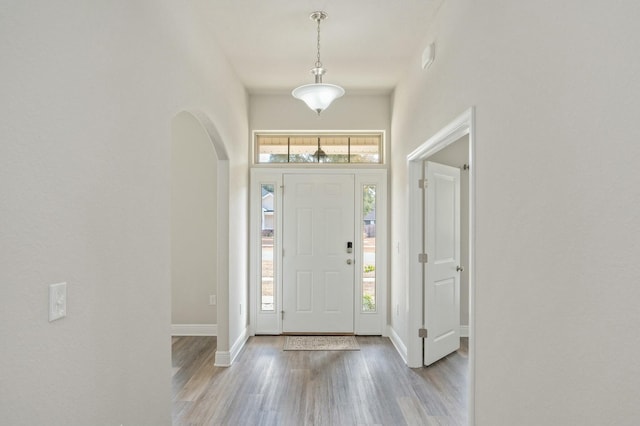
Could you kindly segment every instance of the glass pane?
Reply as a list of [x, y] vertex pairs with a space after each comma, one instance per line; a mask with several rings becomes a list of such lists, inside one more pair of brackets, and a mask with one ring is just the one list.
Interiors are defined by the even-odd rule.
[[362, 312], [376, 312], [376, 212], [376, 185], [364, 185], [363, 190], [363, 218], [362, 233], [363, 237], [362, 246], [363, 269], [362, 278]]
[[257, 159], [258, 163], [279, 163], [288, 161], [288, 138], [280, 136], [259, 136], [258, 139]]
[[350, 138], [350, 163], [380, 163], [380, 153], [381, 139], [379, 135], [371, 135], [369, 136], [355, 136]]
[[318, 142], [318, 137], [290, 137], [289, 154], [289, 162], [296, 163], [317, 162]]
[[320, 146], [322, 151], [325, 155], [320, 157], [319, 162], [330, 163], [349, 163], [349, 137], [331, 136], [329, 137], [320, 137]]
[[261, 191], [262, 198], [261, 209], [262, 213], [261, 230], [261, 310], [266, 311], [274, 311], [275, 307], [274, 302], [274, 246], [275, 216], [274, 212], [275, 200], [275, 184], [261, 184]]
[[382, 135], [378, 134], [340, 135], [325, 134], [321, 135], [309, 135], [292, 134], [288, 135], [257, 135], [256, 148], [256, 163], [327, 163], [382, 164]]

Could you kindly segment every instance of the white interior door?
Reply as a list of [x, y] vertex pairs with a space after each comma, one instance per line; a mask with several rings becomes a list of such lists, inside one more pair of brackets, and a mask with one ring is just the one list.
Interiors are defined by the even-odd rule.
[[424, 176], [427, 180], [424, 211], [425, 251], [429, 257], [425, 266], [425, 289], [425, 327], [427, 331], [424, 349], [424, 364], [429, 365], [460, 348], [460, 195], [460, 169], [432, 162], [425, 162]]
[[283, 333], [350, 333], [354, 331], [354, 253], [347, 253], [347, 244], [354, 241], [354, 176], [346, 174], [284, 174], [283, 213]]

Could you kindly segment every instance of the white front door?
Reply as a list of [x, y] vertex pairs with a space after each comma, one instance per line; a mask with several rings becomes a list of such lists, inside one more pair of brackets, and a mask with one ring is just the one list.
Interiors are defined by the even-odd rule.
[[350, 174], [284, 174], [283, 211], [283, 333], [350, 333], [354, 331], [354, 254], [347, 252], [348, 243], [354, 244], [354, 176]]
[[457, 350], [460, 346], [460, 195], [460, 169], [432, 162], [425, 162], [424, 176], [427, 180], [424, 211], [425, 251], [429, 257], [425, 266], [425, 316], [424, 320], [427, 331], [427, 337], [424, 342], [424, 364], [428, 365]]

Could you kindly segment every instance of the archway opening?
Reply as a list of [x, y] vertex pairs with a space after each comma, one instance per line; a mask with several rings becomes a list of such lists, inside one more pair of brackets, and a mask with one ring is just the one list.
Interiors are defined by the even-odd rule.
[[171, 263], [172, 336], [216, 336], [216, 364], [229, 365], [225, 360], [229, 354], [228, 331], [228, 275], [229, 217], [228, 210], [229, 176], [228, 156], [225, 147], [210, 120], [203, 113], [184, 111], [176, 115], [172, 121], [171, 154]]

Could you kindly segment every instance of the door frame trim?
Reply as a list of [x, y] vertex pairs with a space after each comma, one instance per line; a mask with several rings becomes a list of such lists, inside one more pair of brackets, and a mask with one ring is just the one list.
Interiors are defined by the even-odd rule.
[[409, 194], [408, 219], [408, 254], [407, 258], [408, 286], [408, 295], [407, 366], [414, 368], [423, 367], [423, 339], [418, 337], [418, 329], [423, 327], [424, 311], [424, 292], [422, 280], [422, 264], [417, 262], [418, 255], [422, 250], [422, 234], [409, 231], [422, 228], [422, 200], [423, 192], [418, 185], [418, 180], [422, 178], [422, 166], [424, 160], [464, 136], [469, 135], [469, 302], [469, 407], [469, 423], [474, 424], [475, 403], [474, 399], [476, 382], [475, 377], [475, 310], [476, 276], [475, 260], [476, 250], [476, 187], [477, 165], [475, 161], [476, 151], [475, 120], [475, 107], [472, 106], [436, 133], [407, 156]]
[[[376, 215], [376, 231], [381, 240], [380, 244], [376, 243], [376, 255], [380, 257], [380, 262], [376, 262], [376, 285], [376, 302], [377, 308], [376, 313], [361, 313], [358, 296], [354, 297], [354, 333], [360, 335], [387, 335], [388, 321], [387, 310], [388, 274], [388, 193], [388, 170], [384, 168], [354, 168], [350, 169], [289, 167], [271, 168], [251, 168], [250, 175], [249, 206], [250, 211], [249, 218], [249, 308], [250, 321], [249, 330], [250, 335], [263, 334], [282, 334], [282, 322], [280, 312], [282, 304], [282, 271], [278, 265], [282, 265], [281, 249], [273, 256], [277, 264], [274, 278], [276, 281], [275, 310], [271, 312], [259, 311], [260, 255], [260, 236], [261, 224], [258, 203], [261, 198], [261, 183], [272, 183], [276, 185], [276, 247], [282, 247], [282, 232], [277, 231], [282, 229], [282, 215], [277, 213], [282, 211], [282, 195], [283, 175], [288, 174], [352, 174], [355, 178], [355, 218], [361, 210], [362, 203], [358, 196], [361, 185], [370, 184], [379, 185], [379, 211]], [[362, 264], [362, 248], [360, 238], [354, 242], [354, 252], [356, 252], [356, 265]], [[359, 289], [357, 274], [354, 280], [356, 293]]]

